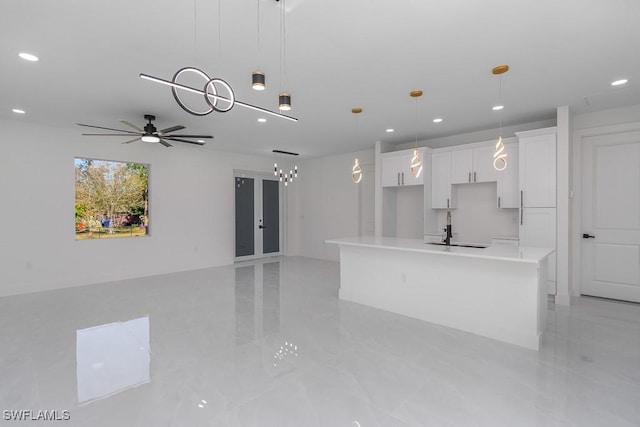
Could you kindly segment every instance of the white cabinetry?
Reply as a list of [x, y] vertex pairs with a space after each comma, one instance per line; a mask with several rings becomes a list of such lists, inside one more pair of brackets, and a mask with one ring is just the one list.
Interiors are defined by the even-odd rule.
[[[423, 176], [424, 170], [418, 177], [414, 177], [410, 171], [411, 159], [413, 157], [414, 149], [387, 153], [382, 156], [382, 187], [399, 187], [409, 185], [423, 185]], [[420, 149], [418, 151], [424, 166], [424, 150]]]
[[501, 171], [497, 171], [497, 204], [498, 208], [519, 208], [519, 148], [517, 143], [505, 144], [506, 159], [507, 161], [507, 167]]
[[497, 175], [496, 171], [493, 167], [493, 147], [490, 146], [458, 150], [452, 151], [452, 165], [451, 184], [460, 184], [497, 181]]
[[519, 137], [520, 152], [519, 179], [523, 207], [556, 207], [556, 127], [544, 129], [550, 131], [541, 134], [534, 131], [516, 133]]
[[[516, 133], [519, 139], [519, 175], [520, 197], [520, 216], [519, 237], [521, 246], [556, 248], [556, 127]], [[549, 293], [556, 294], [556, 256], [555, 251], [549, 258]]]
[[432, 153], [431, 173], [432, 181], [432, 200], [431, 209], [437, 209], [439, 208], [444, 209], [455, 207], [453, 202], [452, 193], [451, 177], [452, 153], [451, 151], [442, 151]]

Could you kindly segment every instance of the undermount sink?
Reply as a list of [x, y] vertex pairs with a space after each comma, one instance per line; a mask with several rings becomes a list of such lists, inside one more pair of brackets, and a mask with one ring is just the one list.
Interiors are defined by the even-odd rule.
[[[483, 245], [465, 244], [457, 244], [453, 243], [448, 246], [460, 247], [473, 248], [478, 248], [483, 249], [488, 247]], [[427, 244], [443, 246], [447, 245], [443, 242], [427, 242]]]

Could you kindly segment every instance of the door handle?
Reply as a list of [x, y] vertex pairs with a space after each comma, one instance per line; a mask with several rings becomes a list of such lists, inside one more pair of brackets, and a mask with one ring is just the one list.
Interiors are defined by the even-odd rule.
[[474, 181], [475, 182], [477, 182], [476, 177], [476, 172], [473, 173]]
[[581, 236], [585, 239], [589, 239], [590, 238], [594, 239], [596, 236], [585, 233]]
[[400, 172], [398, 172], [397, 175], [397, 185], [400, 186]]
[[450, 207], [450, 200], [451, 199], [447, 198], [447, 209], [451, 208]]
[[402, 172], [402, 185], [406, 185], [404, 183], [404, 172]]
[[501, 197], [498, 197], [498, 208], [502, 207], [501, 206]]
[[468, 177], [468, 182], [471, 183], [471, 172], [469, 172]]
[[259, 229], [263, 229], [267, 228], [267, 227], [261, 224], [259, 225]]

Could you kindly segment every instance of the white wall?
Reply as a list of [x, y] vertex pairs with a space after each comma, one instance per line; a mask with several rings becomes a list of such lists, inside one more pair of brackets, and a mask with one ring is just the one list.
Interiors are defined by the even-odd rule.
[[[233, 263], [234, 233], [234, 197], [233, 168], [270, 172], [272, 165], [270, 159], [221, 152], [208, 148], [176, 144], [171, 148], [141, 143], [123, 145], [115, 138], [82, 137], [80, 128], [65, 129], [24, 124], [18, 120], [0, 121], [3, 131], [0, 143], [0, 178], [2, 241], [0, 248], [0, 296], [152, 275]], [[74, 157], [150, 163], [150, 237], [103, 240], [76, 241], [74, 237]]]
[[[323, 244], [325, 239], [358, 236], [358, 187], [374, 177], [364, 174], [361, 184], [357, 185], [352, 182], [351, 174], [354, 158], [358, 157], [361, 165], [374, 164], [374, 148], [370, 150], [309, 160], [300, 162], [300, 178], [286, 190], [291, 210], [289, 218], [290, 239], [289, 254], [332, 260], [339, 260], [339, 251], [336, 246]], [[374, 210], [373, 204], [366, 209]]]
[[396, 211], [396, 232], [395, 236], [401, 238], [410, 238], [423, 239], [424, 235], [424, 186], [420, 185], [416, 185], [398, 188], [391, 191], [397, 191], [396, 203], [395, 207]]
[[[457, 190], [457, 208], [451, 209], [452, 217], [452, 230], [455, 241], [474, 243], [490, 243], [492, 237], [518, 237], [518, 209], [504, 209], [496, 207], [497, 193], [497, 185], [494, 181], [489, 183], [461, 184], [456, 184]], [[446, 210], [438, 208], [438, 232], [446, 226]]]

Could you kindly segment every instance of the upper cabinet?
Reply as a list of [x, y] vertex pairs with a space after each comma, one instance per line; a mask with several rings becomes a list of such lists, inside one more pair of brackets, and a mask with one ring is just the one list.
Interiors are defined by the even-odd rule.
[[556, 128], [552, 127], [533, 131], [521, 132], [516, 133], [519, 139], [519, 179], [521, 206], [526, 208], [531, 207], [556, 207]]
[[431, 158], [432, 162], [431, 164], [432, 192], [431, 196], [432, 201], [431, 206], [432, 209], [445, 209], [455, 207], [453, 202], [452, 193], [451, 177], [452, 171], [452, 152], [448, 151], [443, 151], [439, 152], [433, 152]]
[[482, 147], [458, 150], [451, 151], [452, 156], [451, 173], [451, 183], [456, 184], [475, 183], [497, 181], [497, 173], [493, 166], [493, 154], [494, 150], [491, 145]]
[[387, 153], [383, 154], [382, 159], [382, 171], [381, 178], [383, 187], [399, 187], [411, 185], [424, 185], [423, 173], [428, 172], [428, 165], [424, 163], [425, 160], [423, 148], [418, 150], [420, 157], [423, 162], [423, 170], [418, 177], [414, 177], [410, 171], [411, 161], [414, 151], [414, 149]]
[[505, 148], [507, 167], [501, 171], [496, 171], [497, 177], [497, 208], [519, 208], [519, 147], [517, 143], [505, 144]]

